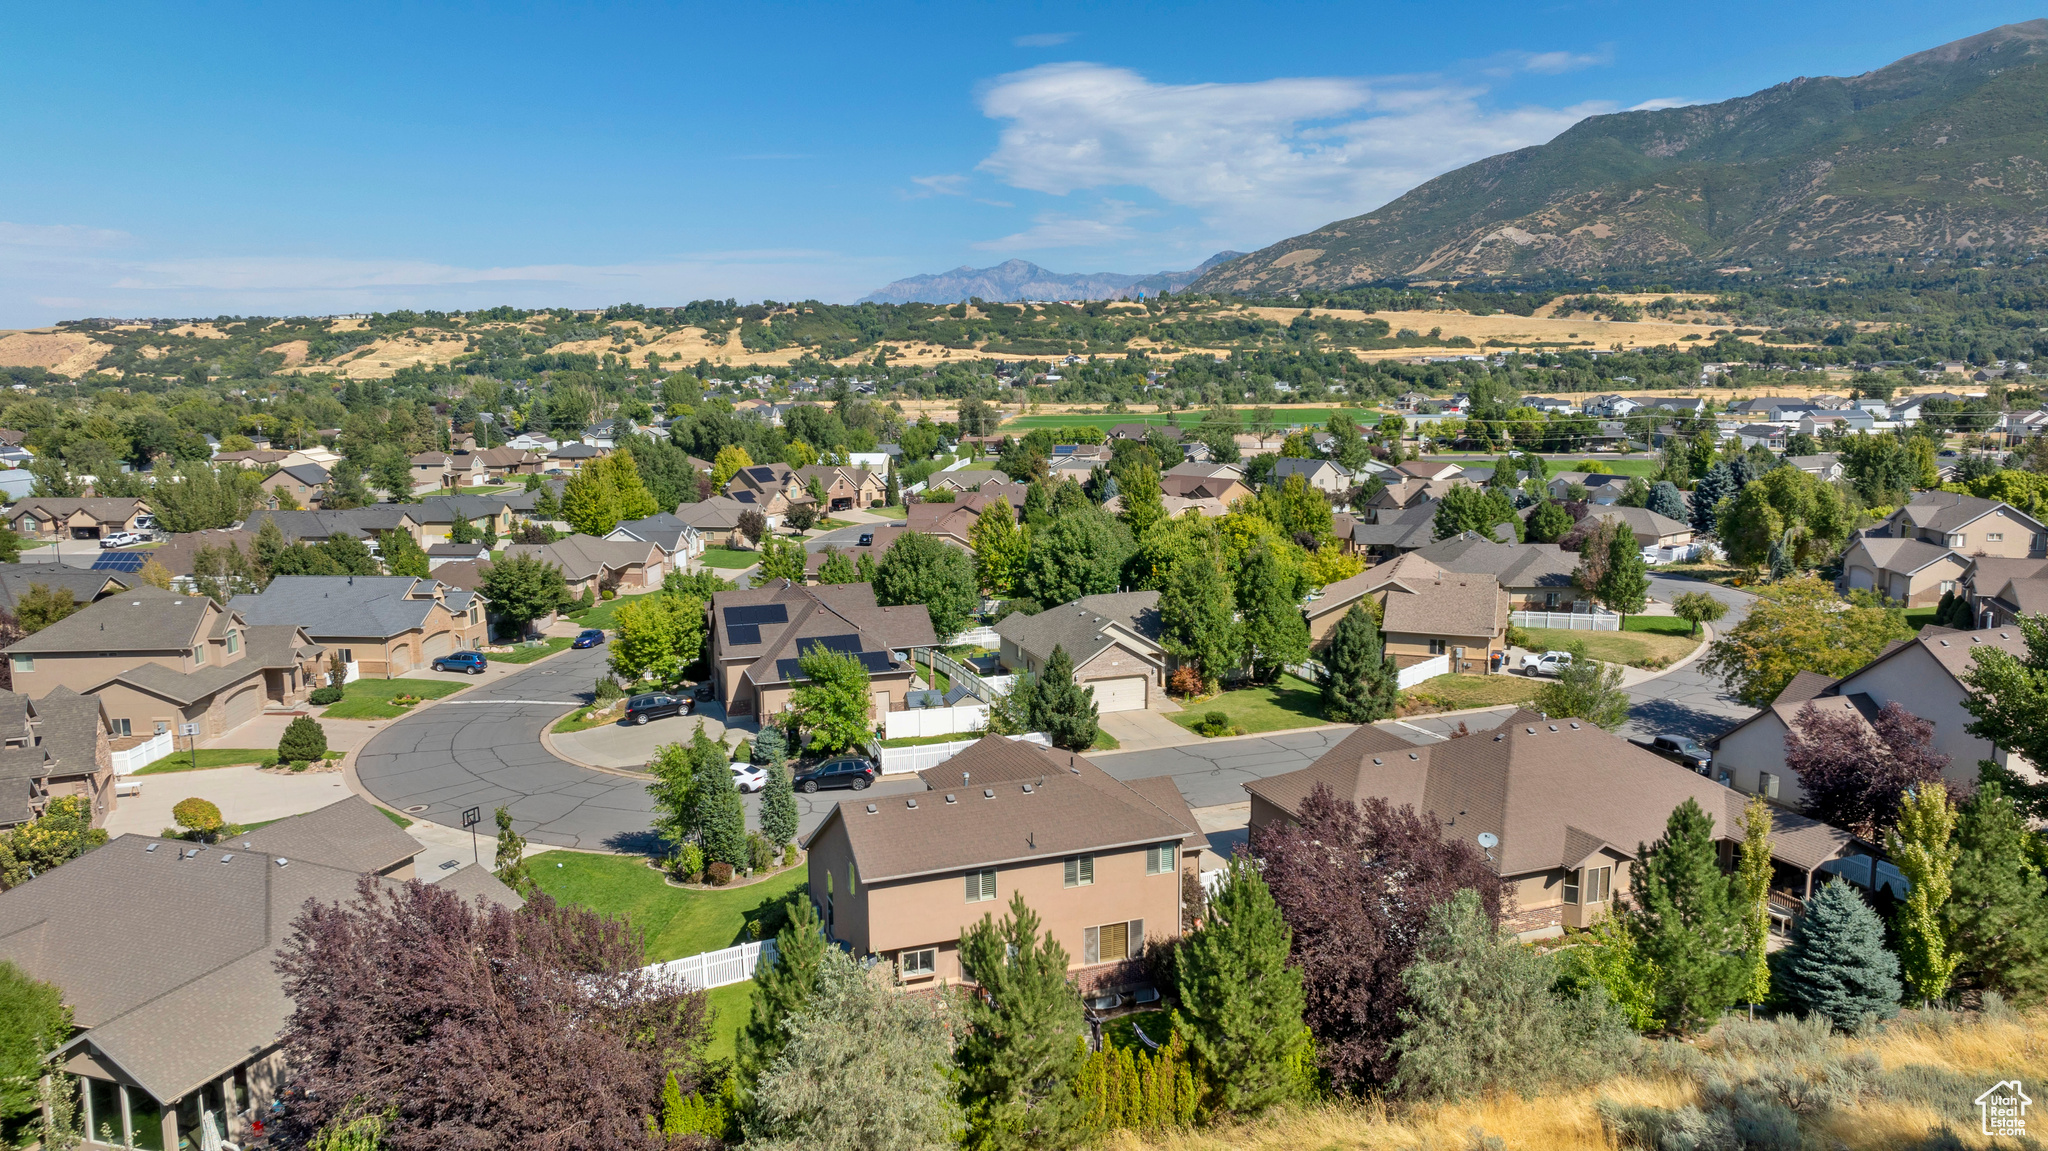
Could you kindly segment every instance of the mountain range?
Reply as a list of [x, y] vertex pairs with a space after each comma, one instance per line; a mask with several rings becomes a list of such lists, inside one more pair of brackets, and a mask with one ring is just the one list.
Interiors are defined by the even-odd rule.
[[1192, 286], [1199, 291], [1266, 294], [1398, 279], [1452, 280], [1487, 277], [1539, 280], [1621, 273], [1708, 272], [1723, 266], [1764, 268], [1970, 249], [2037, 249], [2048, 238], [2048, 18], [1996, 28], [1852, 77], [1802, 77], [1723, 103], [1595, 116], [1580, 122], [1547, 143], [1495, 156], [1439, 176], [1375, 210], [1298, 235], [1206, 272]]
[[1153, 295], [1182, 289], [1215, 266], [1241, 257], [1243, 253], [1223, 251], [1190, 270], [1138, 275], [1111, 273], [1060, 274], [1017, 258], [992, 267], [976, 269], [963, 266], [943, 273], [914, 276], [895, 281], [862, 298], [859, 303], [958, 303], [976, 297], [993, 302], [1029, 300], [1088, 300], [1134, 298], [1140, 291]]

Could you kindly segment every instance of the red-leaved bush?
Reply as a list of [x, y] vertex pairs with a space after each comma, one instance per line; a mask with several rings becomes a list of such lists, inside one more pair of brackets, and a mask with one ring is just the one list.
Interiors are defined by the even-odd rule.
[[1315, 1037], [1317, 1054], [1338, 1088], [1357, 1091], [1385, 1084], [1395, 1068], [1388, 1044], [1405, 1030], [1399, 1013], [1409, 1000], [1400, 975], [1414, 960], [1430, 909], [1466, 887], [1477, 891], [1488, 919], [1498, 923], [1504, 894], [1503, 884], [1471, 841], [1447, 841], [1438, 819], [1405, 805], [1397, 809], [1375, 797], [1362, 805], [1337, 798], [1327, 785], [1319, 783], [1302, 805], [1298, 825], [1277, 821], [1254, 833], [1250, 849], [1264, 864], [1263, 876], [1293, 933], [1291, 962], [1303, 972], [1306, 999], [1305, 1019]]
[[702, 1084], [700, 1053], [708, 1024], [704, 994], [642, 972], [642, 937], [625, 923], [536, 894], [521, 910], [465, 902], [439, 886], [364, 878], [349, 904], [306, 903], [277, 963], [294, 1008], [282, 1038], [294, 1094], [283, 1134], [303, 1139], [334, 1120], [386, 1112], [385, 1151], [482, 1151], [511, 1148], [608, 1151], [668, 1146], [648, 1130], [647, 1116], [658, 1115], [666, 1074], [673, 1068], [686, 1095]]
[[1786, 765], [1800, 778], [1803, 813], [1863, 837], [1882, 842], [1882, 833], [1896, 824], [1899, 802], [1907, 788], [1940, 780], [1951, 758], [1930, 748], [1934, 726], [1892, 701], [1866, 720], [1846, 697], [1826, 697], [1804, 703], [1785, 737]]

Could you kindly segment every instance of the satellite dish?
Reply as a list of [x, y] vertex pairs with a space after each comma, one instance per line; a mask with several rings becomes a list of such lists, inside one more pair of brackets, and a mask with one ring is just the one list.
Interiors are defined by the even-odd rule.
[[1499, 841], [1495, 834], [1488, 832], [1481, 832], [1476, 838], [1477, 843], [1483, 849], [1490, 850], [1498, 845]]

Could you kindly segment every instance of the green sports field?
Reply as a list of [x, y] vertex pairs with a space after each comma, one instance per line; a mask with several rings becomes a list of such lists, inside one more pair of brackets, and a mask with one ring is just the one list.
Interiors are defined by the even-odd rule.
[[[1202, 410], [1190, 410], [1171, 414], [1151, 412], [1046, 414], [1011, 417], [999, 426], [1003, 432], [1021, 432], [1043, 427], [1095, 426], [1107, 430], [1117, 425], [1131, 423], [1153, 425], [1177, 424], [1184, 428], [1192, 428], [1202, 419]], [[1297, 407], [1274, 404], [1271, 408], [1274, 423], [1281, 426], [1300, 424], [1324, 425], [1332, 415], [1340, 411], [1350, 415], [1361, 426], [1376, 426], [1382, 414], [1369, 409], [1328, 407]], [[1242, 420], [1248, 425], [1252, 417], [1253, 407], [1237, 408]]]

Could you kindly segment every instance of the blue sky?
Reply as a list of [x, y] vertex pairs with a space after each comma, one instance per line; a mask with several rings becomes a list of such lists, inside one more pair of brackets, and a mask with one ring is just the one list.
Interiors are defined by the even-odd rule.
[[1489, 154], [1547, 139], [1585, 114], [1729, 98], [1799, 75], [1848, 74], [2040, 12], [2015, 3], [1460, 3], [1255, 4], [1236, 3], [1084, 5], [794, 4], [373, 5], [51, 4], [13, 6], [0, 56], [0, 328], [86, 315], [163, 316], [684, 301], [702, 297], [849, 300], [900, 276], [1023, 257], [1060, 271], [1146, 272], [1191, 266], [1222, 248], [1248, 250], [1383, 203], [1426, 178]]

